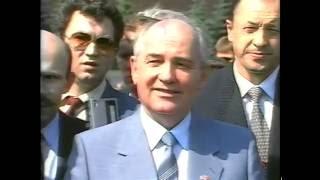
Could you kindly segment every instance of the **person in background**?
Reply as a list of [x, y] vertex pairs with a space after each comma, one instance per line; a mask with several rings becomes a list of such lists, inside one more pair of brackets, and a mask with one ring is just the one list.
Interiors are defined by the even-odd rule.
[[234, 59], [234, 57], [232, 43], [229, 41], [227, 36], [221, 36], [223, 37], [219, 38], [215, 46], [215, 55], [216, 57], [224, 62], [228, 63], [232, 63]]
[[86, 123], [82, 120], [70, 117], [66, 115], [58, 109], [61, 97], [67, 83], [67, 78], [70, 71], [70, 64], [71, 56], [69, 48], [59, 37], [50, 32], [41, 29], [41, 54], [40, 61], [41, 67], [40, 74], [41, 89], [40, 93], [41, 97], [41, 168], [42, 166], [41, 173], [44, 180], [57, 180], [62, 179], [66, 168], [66, 162], [70, 153], [71, 148], [74, 135], [88, 129], [87, 128]]
[[194, 104], [194, 110], [205, 117], [218, 119], [246, 127], [252, 130], [256, 139], [261, 160], [267, 171], [267, 175], [269, 180], [280, 179], [280, 95], [279, 91], [280, 77], [280, 0], [240, 0], [235, 3], [232, 16], [226, 21], [227, 25], [228, 39], [232, 43], [234, 55], [234, 62], [222, 69], [217, 71], [209, 78], [207, 87], [203, 89], [203, 91]]
[[65, 42], [70, 46], [72, 55], [71, 72], [68, 82], [67, 92], [62, 95], [62, 101], [60, 109], [67, 114], [88, 121], [89, 117], [89, 112], [88, 103], [89, 99], [115, 98], [117, 102], [117, 113], [120, 118], [125, 116], [134, 111], [138, 102], [134, 97], [131, 97], [127, 94], [115, 90], [105, 78], [107, 72], [112, 66], [114, 62], [120, 40], [123, 33], [123, 23], [121, 15], [114, 5], [110, 2], [106, 0], [94, 0], [90, 1], [84, 0], [67, 0], [60, 4], [60, 13], [57, 13], [58, 32]]

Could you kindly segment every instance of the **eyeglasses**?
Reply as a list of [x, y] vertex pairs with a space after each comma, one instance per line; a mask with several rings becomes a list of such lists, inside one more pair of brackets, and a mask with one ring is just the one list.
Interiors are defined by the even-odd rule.
[[116, 49], [116, 47], [114, 41], [108, 37], [102, 37], [96, 38], [89, 34], [80, 32], [78, 32], [73, 34], [72, 33], [71, 37], [67, 37], [72, 48], [77, 51], [84, 51], [91, 42], [93, 42], [95, 43], [97, 48], [100, 52], [104, 54], [108, 54], [115, 51]]

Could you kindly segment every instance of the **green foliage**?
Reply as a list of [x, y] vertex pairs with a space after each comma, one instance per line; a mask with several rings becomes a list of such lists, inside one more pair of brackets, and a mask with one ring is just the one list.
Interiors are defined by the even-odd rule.
[[129, 20], [128, 19], [134, 14], [133, 6], [133, 2], [130, 0], [116, 0], [116, 7], [118, 8], [122, 15], [125, 22]]
[[216, 0], [214, 4], [209, 6], [205, 4], [205, 0], [192, 0], [192, 3], [190, 8], [186, 13], [207, 35], [207, 41], [209, 45], [209, 48], [213, 49], [214, 46], [218, 39], [222, 36], [226, 35], [227, 33], [225, 25], [225, 21], [228, 17], [231, 11], [231, 7], [232, 3], [231, 0]]
[[[205, 1], [203, 0], [192, 0], [192, 3], [190, 8], [186, 13], [186, 15], [192, 19], [196, 25], [197, 25], [206, 33], [208, 33], [208, 28], [206, 20], [207, 21], [208, 14], [205, 8]], [[211, 39], [210, 38], [208, 39], [209, 43], [211, 43]]]
[[212, 44], [214, 45], [221, 36], [227, 35], [225, 24], [226, 19], [228, 18], [231, 12], [231, 10], [232, 2], [229, 0], [218, 0], [210, 14], [209, 17], [211, 17], [209, 21], [207, 21], [207, 23], [209, 30], [210, 37], [211, 37], [213, 41]]

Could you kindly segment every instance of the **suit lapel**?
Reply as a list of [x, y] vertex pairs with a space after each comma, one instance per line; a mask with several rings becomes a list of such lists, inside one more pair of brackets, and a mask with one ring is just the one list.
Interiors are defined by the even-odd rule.
[[118, 97], [117, 91], [114, 89], [113, 88], [109, 82], [110, 81], [106, 81], [106, 85], [104, 91], [101, 96], [101, 98], [111, 98]]
[[56, 177], [56, 179], [62, 179], [63, 176], [65, 172], [67, 163], [66, 162], [69, 155], [72, 147], [73, 139], [74, 135], [88, 129], [87, 127], [86, 129], [86, 122], [79, 119], [70, 117], [64, 114], [63, 112], [59, 111], [59, 125], [60, 131], [59, 140], [58, 159], [58, 167]]
[[189, 143], [190, 143], [189, 150], [189, 156], [188, 175], [189, 179], [199, 179], [203, 175], [209, 176], [211, 180], [212, 179], [220, 179], [223, 171], [223, 167], [222, 165], [216, 156], [219, 152], [219, 139], [215, 136], [209, 135], [207, 134], [208, 130], [206, 125], [205, 125], [203, 120], [192, 115], [191, 121]]
[[133, 115], [129, 117], [128, 122], [124, 128], [126, 128], [126, 134], [121, 137], [119, 144], [118, 150], [118, 154], [120, 161], [117, 161], [118, 165], [119, 166], [126, 170], [127, 173], [123, 173], [123, 179], [157, 179], [157, 174], [155, 165], [153, 161], [153, 157], [151, 152], [149, 148], [148, 142], [143, 128], [140, 120], [139, 109]]
[[275, 156], [280, 156], [280, 95], [279, 91], [280, 87], [279, 88], [280, 82], [279, 84], [280, 79], [279, 74], [276, 83], [276, 89], [274, 103], [273, 112], [272, 123], [270, 133], [270, 143], [269, 154], [272, 156], [277, 155]]
[[88, 129], [86, 126], [87, 124], [86, 122], [79, 119], [70, 117], [59, 111], [59, 124], [60, 130], [59, 143], [59, 147], [58, 156], [62, 157], [63, 158], [67, 158], [69, 155], [72, 147], [73, 139], [74, 135]]
[[224, 120], [226, 120], [230, 121], [230, 122], [244, 127], [248, 127], [245, 115], [240, 92], [234, 77], [233, 70], [233, 66], [229, 66], [222, 72], [221, 77], [224, 78], [221, 84], [221, 93], [220, 91], [221, 96], [220, 99], [221, 107], [224, 107]]
[[274, 102], [273, 114], [271, 130], [270, 134], [269, 159], [268, 167], [267, 171], [268, 179], [279, 179], [280, 177], [280, 126], [280, 76], [279, 74], [277, 79], [276, 86], [276, 92]]

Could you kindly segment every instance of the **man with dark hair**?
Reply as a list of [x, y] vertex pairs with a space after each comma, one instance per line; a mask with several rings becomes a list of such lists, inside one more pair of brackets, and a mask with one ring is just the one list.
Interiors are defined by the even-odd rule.
[[279, 81], [280, 77], [279, 73], [280, 65], [280, 0], [241, 0], [235, 4], [232, 15], [227, 21], [228, 40], [232, 42], [235, 59], [232, 64], [222, 69], [218, 70], [209, 78], [207, 86], [197, 100], [194, 106], [195, 110], [205, 116], [228, 121], [251, 129], [256, 138], [260, 157], [263, 164], [266, 167], [268, 180], [280, 179], [280, 106]]
[[57, 110], [60, 102], [61, 96], [67, 83], [67, 78], [70, 66], [70, 54], [69, 47], [57, 36], [47, 31], [41, 30], [41, 57], [40, 61], [41, 65], [41, 74], [40, 78], [41, 82], [41, 138], [41, 148], [42, 152], [41, 157], [41, 161], [42, 167], [41, 172], [45, 180], [57, 180], [62, 178], [65, 171], [65, 163], [69, 155], [71, 149], [73, 137], [76, 134], [86, 130], [86, 123], [82, 120], [70, 117], [66, 115], [62, 112]]
[[[67, 0], [60, 6], [61, 12], [57, 15], [61, 15], [57, 19], [59, 33], [66, 43], [70, 46], [72, 54], [71, 75], [69, 78], [67, 93], [62, 95], [63, 100], [60, 109], [71, 116], [75, 116], [84, 120], [89, 120], [90, 116], [89, 110], [87, 102], [91, 99], [112, 98], [116, 98], [116, 110], [115, 115], [120, 118], [125, 116], [134, 110], [138, 101], [134, 98], [127, 95], [112, 88], [109, 82], [105, 78], [106, 73], [113, 65], [119, 42], [123, 33], [123, 23], [121, 15], [112, 3], [105, 0]], [[72, 105], [77, 103], [77, 107]]]

